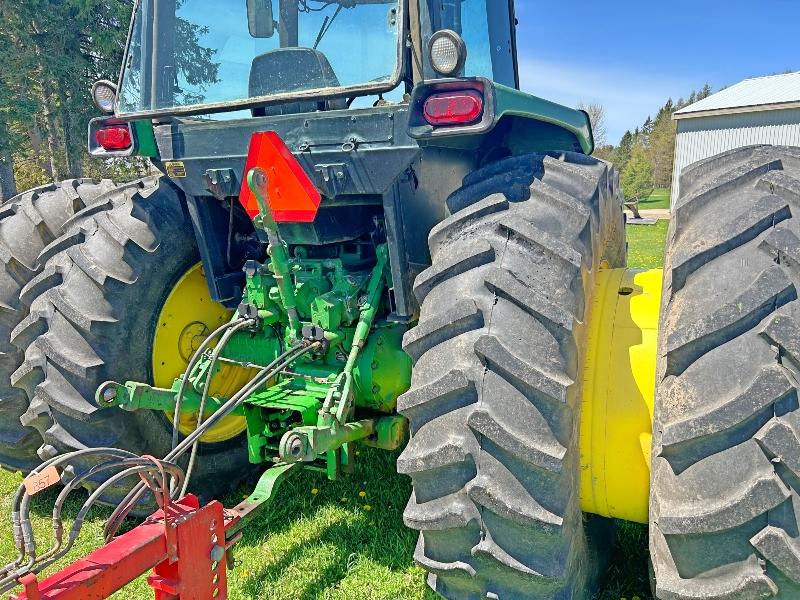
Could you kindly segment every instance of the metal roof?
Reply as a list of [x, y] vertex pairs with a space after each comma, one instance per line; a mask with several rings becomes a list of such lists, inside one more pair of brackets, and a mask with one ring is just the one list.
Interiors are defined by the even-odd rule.
[[672, 118], [679, 119], [697, 117], [709, 115], [730, 114], [800, 107], [800, 72], [753, 78], [745, 80], [675, 112]]

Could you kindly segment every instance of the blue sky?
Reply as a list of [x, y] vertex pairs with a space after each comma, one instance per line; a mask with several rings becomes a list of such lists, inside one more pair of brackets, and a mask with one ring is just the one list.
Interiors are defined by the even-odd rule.
[[692, 89], [699, 89], [707, 82], [716, 90], [748, 77], [800, 69], [800, 0], [639, 0], [610, 0], [603, 2], [583, 0], [516, 0], [521, 88], [529, 93], [572, 106], [580, 102], [599, 102], [605, 107], [609, 142], [617, 143], [624, 132], [640, 124], [669, 98], [687, 97]]

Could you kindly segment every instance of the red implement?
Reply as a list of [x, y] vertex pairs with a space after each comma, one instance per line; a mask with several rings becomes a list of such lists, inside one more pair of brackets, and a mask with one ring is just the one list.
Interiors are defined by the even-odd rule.
[[141, 525], [115, 539], [108, 544], [61, 571], [39, 582], [33, 573], [19, 579], [26, 591], [10, 598], [17, 600], [97, 600], [106, 598], [149, 570], [154, 570], [147, 581], [154, 590], [156, 600], [223, 600], [227, 598], [227, 582], [225, 529], [238, 522], [238, 517], [227, 516], [221, 503], [213, 501], [201, 508], [196, 497], [190, 495], [169, 505], [165, 520], [163, 511], [158, 511]]
[[251, 218], [255, 218], [260, 212], [257, 200], [247, 185], [247, 174], [254, 166], [263, 169], [267, 176], [268, 198], [275, 222], [314, 222], [321, 200], [320, 194], [300, 164], [279, 136], [273, 131], [254, 133], [251, 138], [240, 194], [240, 202]]

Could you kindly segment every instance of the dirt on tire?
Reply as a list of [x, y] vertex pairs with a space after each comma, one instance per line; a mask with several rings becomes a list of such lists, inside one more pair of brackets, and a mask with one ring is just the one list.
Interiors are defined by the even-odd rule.
[[[116, 189], [74, 216], [62, 236], [52, 241], [40, 255], [41, 269], [20, 291], [20, 302], [30, 310], [14, 329], [9, 340], [25, 356], [9, 380], [27, 398], [28, 406], [21, 418], [23, 423], [37, 432], [43, 442], [37, 454], [43, 459], [65, 452], [94, 447], [117, 447], [139, 454], [165, 455], [170, 451], [171, 425], [161, 412], [142, 410], [129, 412], [114, 408], [99, 408], [94, 400], [95, 391], [104, 381], [152, 381], [152, 358], [154, 333], [164, 301], [178, 279], [200, 260], [190, 217], [180, 191], [164, 177], [150, 177]], [[240, 474], [249, 467], [244, 435], [225, 443], [202, 444], [193, 486], [209, 497], [220, 496], [240, 480]], [[130, 487], [126, 481], [105, 500], [111, 501]]]
[[597, 517], [585, 517], [580, 510], [578, 429], [587, 316], [596, 273], [603, 261], [614, 268], [625, 264], [624, 218], [616, 174], [607, 163], [575, 153], [534, 154], [505, 159], [470, 174], [447, 202], [452, 215], [434, 228], [428, 238], [433, 264], [416, 279], [414, 292], [421, 305], [420, 322], [404, 337], [404, 348], [414, 361], [411, 390], [399, 398], [398, 410], [410, 419], [412, 438], [398, 461], [398, 471], [412, 477], [414, 491], [403, 516], [408, 527], [421, 531], [414, 559], [429, 572], [429, 586], [448, 599], [536, 597], [536, 599], [589, 598], [608, 554], [610, 521]]
[[7, 468], [26, 472], [42, 461], [37, 453], [43, 442], [37, 430], [23, 420], [29, 406], [23, 391], [10, 385], [11, 375], [22, 365], [24, 353], [10, 342], [12, 332], [29, 314], [29, 306], [20, 293], [42, 270], [46, 254], [53, 243], [61, 237], [75, 215], [103, 200], [107, 194], [120, 188], [110, 180], [74, 179], [35, 188], [13, 197], [0, 206], [0, 464]]
[[701, 599], [716, 600], [769, 598], [800, 599], [800, 411], [797, 392], [800, 379], [800, 221], [794, 213], [800, 214], [800, 148], [757, 146], [728, 152], [693, 165], [681, 179], [682, 196], [676, 204], [667, 243], [652, 460], [650, 544], [658, 598], [665, 600]]

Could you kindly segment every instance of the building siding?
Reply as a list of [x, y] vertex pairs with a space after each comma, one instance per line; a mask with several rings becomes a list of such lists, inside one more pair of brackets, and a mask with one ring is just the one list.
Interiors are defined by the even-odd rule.
[[680, 175], [686, 167], [696, 162], [728, 150], [756, 144], [787, 145], [800, 146], [800, 108], [725, 115], [688, 118], [677, 120], [677, 133], [672, 188], [672, 203], [676, 201], [680, 194]]

